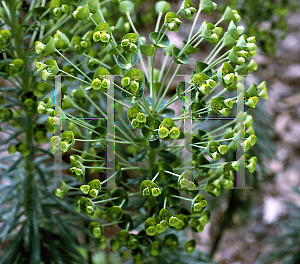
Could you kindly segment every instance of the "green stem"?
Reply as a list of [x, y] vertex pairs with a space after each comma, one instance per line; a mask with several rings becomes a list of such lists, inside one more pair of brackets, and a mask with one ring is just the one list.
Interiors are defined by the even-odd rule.
[[192, 35], [197, 22], [199, 16], [202, 10], [202, 9], [199, 8], [194, 19], [193, 24], [191, 28], [190, 33], [188, 39], [187, 43], [188, 41], [189, 43], [189, 39], [190, 40]]
[[204, 39], [205, 38], [201, 38], [194, 46], [196, 48]]
[[177, 177], [181, 177], [181, 175], [176, 174], [166, 170], [163, 172], [165, 172], [172, 175]]
[[163, 95], [162, 95], [158, 104], [155, 108], [155, 112], [158, 108], [159, 109], [160, 106], [164, 99], [176, 76], [181, 66], [180, 64], [179, 64], [173, 74], [170, 81], [169, 82], [165, 90], [164, 91]]
[[156, 24], [155, 28], [155, 32], [157, 32], [159, 27], [160, 22], [163, 14], [161, 13], [163, 12], [159, 12], [158, 18]]
[[154, 166], [156, 162], [156, 151], [152, 148], [150, 146], [149, 151], [149, 155], [148, 153], [149, 161], [149, 171], [151, 171]]
[[126, 15], [129, 22], [134, 32], [139, 35], [139, 34], [136, 29], [132, 20], [129, 12], [126, 12]]
[[169, 57], [169, 54], [166, 54], [166, 56], [164, 58], [160, 72], [158, 80], [159, 83], [161, 79], [164, 71], [165, 69], [166, 64]]
[[89, 117], [96, 117], [98, 116], [94, 116], [96, 115], [82, 108], [77, 105], [74, 104], [74, 108], [75, 108], [89, 115], [91, 116]]
[[[214, 48], [210, 53], [204, 62], [209, 64], [211, 62], [208, 62], [211, 56], [213, 55], [217, 55], [222, 48], [224, 47], [223, 40], [225, 38], [226, 34], [224, 34], [222, 38], [219, 41]], [[219, 49], [218, 50], [219, 45], [220, 47]], [[213, 61], [214, 56], [212, 59]], [[222, 43], [221, 47], [220, 45]], [[216, 51], [217, 49], [217, 53]]]
[[152, 115], [150, 111], [151, 110], [146, 107], [147, 103], [146, 105], [142, 104], [139, 100], [138, 104], [146, 111], [149, 116], [151, 116]]
[[202, 102], [203, 101], [216, 90], [219, 86], [219, 82], [217, 82], [215, 87], [210, 90], [209, 93], [208, 93], [199, 101]]
[[[169, 75], [171, 70], [175, 63], [173, 60], [166, 74], [162, 84], [158, 93], [157, 98], [160, 98], [161, 94], [162, 91], [168, 76]], [[157, 99], [155, 106], [152, 106], [153, 109], [151, 110], [155, 111], [153, 110], [157, 108], [156, 106], [158, 102], [158, 101]]]
[[82, 71], [73, 63], [61, 53], [56, 49], [54, 50], [62, 57], [70, 64], [78, 71], [84, 76], [91, 82], [93, 81]]
[[114, 222], [101, 225], [103, 226], [108, 226], [117, 224], [125, 222], [126, 221], [117, 221], [119, 222]]
[[131, 107], [129, 107], [116, 99], [112, 97], [106, 93], [102, 93], [104, 94], [108, 97], [121, 105], [126, 108], [128, 109]]
[[171, 195], [172, 197], [177, 198], [188, 201], [192, 201], [195, 199], [192, 199], [180, 196], [175, 195]]
[[119, 172], [117, 171], [105, 180], [102, 182], [100, 183], [102, 184], [106, 182], [112, 178], [112, 177], [116, 177], [114, 176]]
[[44, 36], [44, 38], [46, 38], [52, 35], [54, 31], [56, 31], [58, 29], [68, 21], [72, 16], [68, 15], [69, 14], [64, 14], [58, 21], [57, 20], [55, 24]]
[[228, 57], [226, 57], [229, 53], [231, 51], [227, 51], [227, 52], [223, 54], [223, 55], [210, 65], [203, 70], [202, 73], [204, 73], [209, 70], [215, 66], [228, 59]]
[[234, 123], [236, 123], [236, 120], [234, 120], [230, 121], [229, 123], [227, 123], [224, 125], [220, 127], [218, 127], [218, 128], [211, 131], [210, 130], [210, 134], [212, 134], [219, 131], [219, 130], [223, 130], [222, 129], [227, 127], [228, 126], [229, 126]]
[[123, 125], [127, 130], [132, 137], [135, 138], [136, 136], [133, 132], [128, 126], [125, 122], [123, 118], [121, 117], [119, 117], [119, 119]]
[[139, 170], [143, 168], [137, 167], [124, 167], [126, 168], [121, 168], [122, 171], [127, 170]]
[[86, 84], [90, 85], [91, 84], [85, 81], [70, 74], [60, 69], [58, 70], [64, 74], [68, 75], [68, 76], [80, 81], [81, 82], [85, 83]]
[[86, 97], [89, 101], [95, 108], [102, 116], [102, 117], [106, 117], [106, 115], [95, 103], [90, 97], [87, 93], [86, 96]]
[[166, 209], [166, 206], [167, 198], [166, 196], [164, 200], [164, 204], [163, 208]]
[[154, 182], [158, 176], [159, 176], [160, 172], [156, 172], [158, 173], [153, 177], [154, 178], [150, 181]]
[[119, 197], [113, 197], [115, 198], [111, 198], [99, 201], [96, 201], [93, 203], [97, 204], [111, 201], [116, 200], [121, 198]]
[[159, 115], [162, 111], [163, 111], [170, 105], [179, 99], [177, 94], [175, 94], [171, 97], [173, 98], [170, 98], [167, 104], [160, 110], [159, 110], [157, 114]]
[[109, 69], [110, 69], [112, 68], [108, 65], [95, 58], [92, 57], [84, 53], [81, 55], [85, 55], [84, 56], [95, 61], [101, 65]]

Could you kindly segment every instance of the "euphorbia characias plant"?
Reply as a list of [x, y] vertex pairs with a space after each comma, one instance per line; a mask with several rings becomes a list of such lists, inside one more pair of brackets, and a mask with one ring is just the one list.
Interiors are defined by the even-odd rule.
[[[211, 14], [218, 6], [210, 0], [201, 0], [198, 8], [189, 0], [184, 0], [179, 10], [173, 10], [167, 1], [158, 1], [155, 6], [158, 17], [155, 29], [147, 39], [141, 36], [133, 23], [134, 4], [130, 1], [118, 1], [118, 6], [126, 25], [107, 23], [103, 11], [110, 1], [100, 3], [96, 0], [82, 1], [70, 1], [76, 6], [69, 6], [67, 1], [50, 1], [51, 14], [59, 18], [71, 9], [79, 27], [83, 22], [92, 29], [69, 37], [61, 29], [44, 40], [35, 43], [35, 50], [42, 58], [51, 57], [36, 63], [42, 79], [47, 82], [61, 73], [64, 85], [76, 80], [77, 88], [62, 94], [62, 109], [54, 105], [50, 98], [38, 103], [38, 112], [50, 114], [49, 124], [53, 126], [54, 111], [61, 111], [64, 118], [61, 135], [52, 137], [50, 141], [52, 153], [75, 151], [70, 157], [70, 172], [79, 182], [80, 195], [75, 197], [77, 210], [91, 217], [89, 229], [99, 247], [103, 248], [106, 240], [103, 226], [117, 224], [122, 230], [109, 242], [113, 251], [120, 251], [121, 258], [127, 258], [122, 249], [131, 251], [133, 263], [143, 263], [142, 258], [159, 256], [162, 252], [176, 250], [179, 244], [178, 237], [181, 231], [189, 228], [194, 232], [202, 232], [211, 216], [206, 196], [219, 196], [222, 191], [235, 186], [236, 176], [240, 161], [232, 159], [237, 147], [237, 124], [234, 120], [213, 130], [198, 129], [208, 116], [225, 117], [233, 115], [237, 102], [237, 77], [258, 69], [254, 58], [256, 52], [255, 37], [243, 35], [243, 27], [238, 25], [241, 18], [237, 12], [228, 7], [217, 23], [201, 22], [201, 13]], [[267, 99], [267, 89], [264, 82], [258, 85], [252, 84], [244, 93], [245, 111], [243, 116], [245, 129], [242, 146], [245, 152], [257, 142], [252, 124], [253, 118], [246, 112], [257, 104], [260, 98]], [[183, 66], [190, 63], [190, 56], [197, 56], [200, 44], [205, 41], [211, 43], [212, 51], [204, 61], [196, 61], [188, 81], [174, 81]], [[180, 48], [172, 44], [168, 36], [169, 31], [179, 32], [184, 18], [193, 21], [188, 37]], [[112, 139], [115, 145], [115, 171], [105, 179], [105, 172], [109, 170], [106, 161], [107, 146]], [[107, 128], [106, 101], [108, 97], [115, 103], [114, 136]], [[192, 132], [192, 141], [187, 145], [183, 145], [186, 133], [183, 126], [188, 112], [198, 130]], [[255, 171], [256, 157], [245, 156], [246, 170]], [[173, 106], [176, 101], [182, 101], [187, 107], [176, 117]], [[70, 189], [65, 183], [54, 192], [60, 198], [65, 197]], [[18, 71], [23, 66], [16, 61], [7, 66], [8, 75]], [[188, 240], [184, 246], [186, 253], [193, 253], [196, 247], [195, 240]], [[188, 148], [192, 151], [191, 167], [185, 167], [184, 154]], [[160, 69], [155, 68], [158, 55], [165, 57]], [[3, 32], [3, 47], [11, 40], [9, 33]], [[107, 189], [106, 183], [113, 178], [117, 189]], [[75, 51], [76, 59], [63, 53]], [[84, 142], [84, 148], [80, 150], [76, 142]], [[8, 118], [9, 113], [2, 111], [0, 117]], [[171, 91], [172, 84], [177, 86], [176, 92]], [[113, 88], [115, 93], [113, 97], [108, 92]], [[84, 117], [93, 117], [99, 120], [84, 119]], [[189, 90], [191, 101], [186, 97]], [[77, 112], [81, 118], [75, 118]]]

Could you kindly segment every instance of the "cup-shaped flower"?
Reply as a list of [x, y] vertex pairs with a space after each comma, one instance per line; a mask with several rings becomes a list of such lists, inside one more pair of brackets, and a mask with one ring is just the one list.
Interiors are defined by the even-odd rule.
[[162, 137], [162, 139], [167, 137], [169, 134], [169, 130], [165, 127], [161, 127], [158, 132], [158, 133], [160, 137], [161, 139]]
[[179, 27], [182, 22], [180, 16], [172, 12], [168, 12], [165, 17], [165, 23], [169, 30], [172, 31], [178, 31]]
[[81, 184], [80, 189], [84, 194], [88, 194], [90, 189], [90, 186], [88, 185], [82, 185]]
[[0, 30], [0, 50], [4, 49], [5, 48], [10, 44], [11, 40], [11, 32], [8, 30]]
[[159, 188], [152, 188], [151, 191], [152, 195], [155, 197], [161, 194], [161, 192]]

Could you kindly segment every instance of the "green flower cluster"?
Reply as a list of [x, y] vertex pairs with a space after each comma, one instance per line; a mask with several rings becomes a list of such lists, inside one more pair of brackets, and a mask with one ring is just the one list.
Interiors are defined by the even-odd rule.
[[[68, 129], [59, 136], [53, 136], [50, 141], [52, 152], [67, 151], [74, 147], [75, 141], [84, 142], [84, 150], [78, 150], [82, 154], [70, 156], [70, 171], [74, 178], [82, 182], [79, 188], [74, 188], [82, 194], [75, 198], [77, 211], [85, 214], [93, 220], [89, 225], [89, 230], [99, 248], [105, 248], [106, 241], [104, 230], [106, 225], [116, 224], [122, 229], [109, 243], [112, 250], [120, 253], [121, 259], [126, 259], [130, 251], [134, 263], [143, 263], [143, 258], [160, 256], [164, 250], [172, 251], [178, 249], [179, 243], [176, 233], [188, 228], [197, 233], [203, 231], [212, 216], [205, 195], [217, 197], [224, 191], [234, 187], [241, 160], [231, 160], [237, 148], [237, 141], [242, 131], [244, 136], [240, 145], [246, 152], [255, 145], [256, 139], [252, 117], [246, 111], [255, 107], [260, 97], [267, 100], [268, 96], [265, 82], [250, 85], [244, 92], [245, 113], [243, 113], [245, 130], [237, 131], [238, 127], [233, 121], [211, 130], [186, 131], [183, 126], [191, 117], [194, 123], [202, 123], [206, 117], [229, 116], [239, 100], [236, 94], [239, 75], [246, 75], [258, 68], [253, 58], [256, 54], [255, 38], [246, 36], [242, 26], [237, 26], [241, 16], [234, 10], [227, 8], [220, 20], [215, 24], [204, 21], [194, 34], [200, 12], [210, 14], [217, 8], [216, 4], [210, 0], [201, 0], [198, 8], [189, 0], [184, 0], [178, 13], [170, 12], [170, 3], [160, 0], [155, 7], [158, 17], [155, 31], [149, 34], [150, 44], [137, 33], [131, 15], [135, 8], [131, 1], [114, 2], [122, 15], [115, 24], [106, 20], [102, 6], [108, 3], [91, 0], [71, 8], [77, 25], [88, 25], [80, 35], [72, 35], [71, 42], [61, 29], [41, 42], [36, 42], [35, 51], [40, 57], [53, 56], [55, 51], [66, 63], [53, 59], [35, 63], [43, 80], [49, 82], [53, 76], [60, 73], [64, 75], [63, 82], [81, 83], [75, 88], [63, 90], [62, 114], [73, 119], [76, 111], [81, 118], [87, 115], [93, 118], [68, 121]], [[189, 56], [198, 52], [198, 46], [204, 40], [215, 46], [204, 61], [196, 61], [188, 81], [180, 81], [173, 95], [166, 100], [181, 66], [190, 63]], [[188, 19], [195, 18], [188, 37], [180, 48], [169, 42], [168, 31], [178, 31], [182, 22], [181, 14]], [[55, 119], [53, 102], [49, 98], [38, 103], [38, 113], [50, 115], [49, 123], [54, 124]], [[66, 9], [64, 1], [58, 1], [50, 7], [52, 13], [58, 16]], [[257, 158], [244, 155], [247, 173], [255, 170]], [[106, 126], [109, 122], [106, 110], [114, 106], [114, 135]], [[177, 116], [171, 106], [176, 100], [185, 104], [182, 113]], [[184, 250], [191, 255], [197, 245], [193, 239], [185, 243]], [[54, 192], [60, 198], [66, 197], [70, 188], [64, 186]], [[187, 168], [184, 148], [192, 153], [191, 167]], [[108, 157], [109, 143], [116, 157], [113, 167]], [[155, 61], [157, 54], [164, 55], [164, 60], [159, 70]], [[111, 180], [124, 189], [107, 189]], [[75, 51], [76, 57], [63, 55], [67, 52]], [[168, 57], [173, 60], [166, 71]], [[115, 95], [107, 94], [113, 86]], [[127, 19], [131, 29], [123, 23]], [[182, 201], [189, 202], [190, 208], [185, 205]], [[180, 142], [185, 139], [185, 146]], [[132, 230], [138, 231], [137, 236]]]

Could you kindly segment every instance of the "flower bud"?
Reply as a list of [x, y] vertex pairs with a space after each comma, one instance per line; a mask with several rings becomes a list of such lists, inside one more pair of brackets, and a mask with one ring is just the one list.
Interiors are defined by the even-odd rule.
[[134, 129], [138, 127], [140, 124], [136, 119], [132, 119], [131, 124]]
[[0, 50], [1, 50], [7, 47], [9, 44], [11, 40], [11, 32], [8, 30], [0, 30]]
[[253, 122], [253, 117], [251, 115], [247, 115], [245, 119], [244, 124], [247, 126], [251, 126]]
[[145, 114], [142, 113], [138, 113], [136, 119], [137, 121], [141, 123], [145, 123], [146, 122], [146, 118]]
[[216, 86], [216, 82], [214, 80], [210, 79], [208, 79], [207, 81], [206, 79], [206, 84], [211, 88], [215, 87]]
[[206, 84], [202, 84], [200, 88], [199, 89], [203, 94], [207, 94], [210, 90], [210, 86]]
[[156, 234], [156, 230], [157, 231], [155, 226], [151, 226], [146, 229], [146, 234], [149, 236], [154, 236]]
[[216, 152], [212, 153], [211, 152], [212, 157], [214, 160], [218, 160], [220, 158], [220, 154]]
[[268, 94], [267, 90], [263, 90], [259, 93], [259, 97], [261, 97], [266, 100], [267, 98], [268, 100]]
[[256, 168], [256, 164], [254, 163], [250, 163], [246, 166], [245, 166], [252, 174], [254, 172]]
[[246, 131], [247, 134], [254, 135], [255, 133], [253, 126], [251, 125]]
[[108, 43], [110, 39], [110, 35], [104, 32], [102, 32], [100, 36], [100, 40], [105, 43]]
[[55, 194], [57, 197], [62, 199], [63, 197], [63, 192], [64, 194], [63, 190], [62, 190], [58, 188], [59, 189], [55, 189]]
[[215, 33], [214, 32], [211, 36], [211, 41], [214, 43], [218, 42], [219, 38], [217, 34]]
[[177, 127], [173, 127], [170, 131], [169, 134], [171, 138], [176, 139], [180, 136], [180, 131]]
[[203, 216], [199, 218], [200, 224], [203, 226], [205, 226], [209, 221], [206, 215], [203, 215]]
[[202, 203], [198, 203], [194, 204], [194, 208], [193, 206], [195, 212], [200, 212], [203, 208], [201, 204]]
[[96, 238], [100, 238], [101, 234], [102, 236], [101, 228], [97, 227], [95, 228], [93, 228], [93, 236]]
[[245, 64], [245, 58], [243, 57], [239, 57], [237, 63], [238, 65], [242, 65]]
[[176, 24], [177, 23], [172, 22], [168, 23], [167, 24], [167, 25], [170, 31], [171, 29], [171, 31], [175, 28]]
[[252, 135], [248, 137], [247, 140], [249, 140], [251, 142], [251, 146], [255, 145], [256, 141], [257, 141], [257, 137], [254, 135]]
[[169, 134], [169, 130], [165, 127], [161, 127], [158, 132], [159, 135], [162, 139], [168, 136]]
[[249, 57], [255, 57], [257, 53], [256, 51], [250, 51], [248, 54]]
[[36, 43], [35, 41], [35, 49], [36, 53], [41, 54], [43, 50], [44, 50], [46, 45], [41, 42], [37, 41]]
[[225, 145], [220, 145], [218, 148], [219, 153], [223, 155], [228, 151], [228, 147]]
[[224, 104], [229, 108], [231, 109], [232, 108], [234, 103], [234, 99], [231, 99], [229, 98], [224, 100]]
[[38, 69], [38, 71], [44, 70], [47, 66], [47, 65], [40, 62], [36, 62], [36, 64], [35, 64]]
[[192, 254], [194, 251], [196, 247], [196, 241], [192, 239], [193, 240], [190, 240], [186, 242], [184, 247], [185, 251], [189, 254]]
[[251, 36], [253, 37], [248, 37], [247, 40], [248, 43], [256, 43], [256, 41], [255, 36]]
[[261, 90], [267, 90], [266, 83], [264, 80], [263, 82], [258, 85], [257, 88]]
[[99, 90], [101, 88], [102, 84], [102, 83], [97, 77], [96, 79], [92, 81], [92, 88], [95, 90]]
[[90, 186], [88, 185], [82, 185], [81, 187], [80, 185], [80, 189], [84, 194], [88, 194], [90, 189]]
[[169, 224], [166, 220], [162, 220], [160, 223], [161, 226], [166, 230], [169, 226]]
[[84, 41], [81, 41], [80, 44], [80, 46], [84, 47], [82, 48], [87, 48], [88, 46], [88, 42]]
[[149, 196], [151, 193], [150, 192], [150, 188], [145, 188], [143, 191], [143, 195], [145, 196]]
[[101, 39], [101, 35], [100, 31], [98, 31], [93, 34], [93, 39], [95, 42], [99, 42]]
[[244, 30], [244, 27], [242, 26], [238, 26], [237, 29], [237, 31], [239, 35], [243, 34]]
[[161, 194], [161, 192], [159, 188], [152, 188], [151, 192], [154, 197], [155, 197]]
[[121, 45], [122, 47], [127, 46], [128, 46], [130, 42], [129, 41], [128, 39], [123, 39], [121, 43]]
[[259, 100], [260, 99], [256, 96], [252, 96], [254, 97], [250, 97], [247, 101], [247, 102], [244, 103], [250, 107], [255, 108], [255, 106]]
[[63, 152], [67, 152], [69, 149], [69, 144], [66, 142], [61, 142], [61, 149]]
[[135, 92], [139, 89], [139, 83], [135, 81], [134, 81], [130, 84], [130, 88]]
[[165, 229], [161, 224], [157, 224], [156, 228], [156, 232], [158, 233], [162, 233], [166, 230]]
[[101, 87], [105, 88], [106, 89], [107, 89], [110, 83], [111, 82], [107, 79], [103, 79], [101, 85]]
[[128, 86], [130, 83], [130, 77], [126, 77], [121, 80], [121, 85], [124, 86]]
[[239, 22], [241, 19], [241, 18], [237, 11], [236, 10], [232, 10], [233, 13], [235, 17], [235, 24]]
[[50, 140], [51, 147], [52, 146], [59, 146], [61, 141], [62, 140], [58, 137], [60, 136], [53, 136]]
[[253, 59], [252, 58], [250, 62], [247, 66], [247, 68], [250, 72], [255, 71], [257, 70], [258, 66], [255, 60]]
[[98, 190], [94, 189], [92, 189], [91, 191], [90, 189], [89, 195], [94, 198], [96, 198], [98, 195]]
[[256, 44], [254, 43], [247, 43], [247, 47], [248, 51], [255, 51], [257, 48]]
[[243, 148], [244, 150], [245, 151], [249, 150], [251, 146], [251, 142], [249, 140], [245, 140], [244, 142], [240, 144]]
[[137, 51], [137, 46], [133, 43], [131, 43], [130, 46], [130, 51], [134, 53], [135, 52]]
[[246, 58], [248, 54], [248, 52], [244, 50], [240, 50], [242, 51], [238, 51], [237, 54], [241, 57]]
[[41, 72], [41, 78], [45, 81], [49, 80], [47, 79], [53, 74], [50, 73], [45, 69]]
[[61, 14], [60, 8], [54, 8], [52, 11], [54, 16], [57, 17], [59, 17]]
[[225, 77], [223, 77], [225, 83], [227, 84], [231, 84], [234, 80], [235, 75], [232, 73], [228, 73], [230, 74], [225, 75]]
[[169, 225], [174, 227], [175, 226], [179, 224], [179, 222], [178, 218], [177, 218], [173, 216], [171, 217], [170, 217], [169, 221]]
[[37, 110], [39, 114], [46, 114], [46, 105], [43, 101], [39, 101], [38, 104]]
[[94, 212], [94, 210], [92, 206], [86, 206], [86, 212], [90, 214]]
[[216, 27], [211, 31], [214, 33], [218, 35], [218, 36], [222, 33], [223, 29], [220, 27]]

